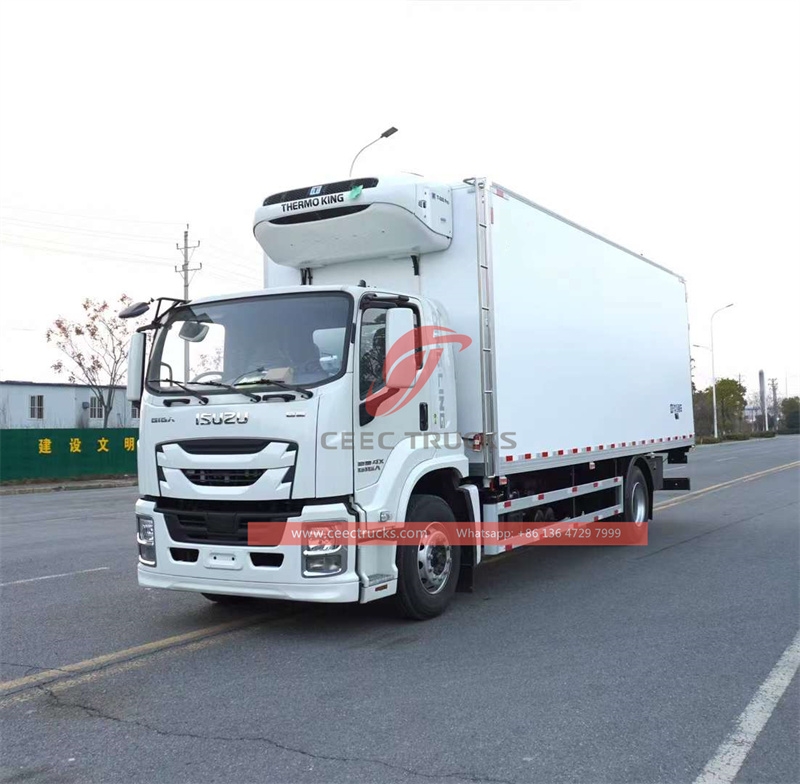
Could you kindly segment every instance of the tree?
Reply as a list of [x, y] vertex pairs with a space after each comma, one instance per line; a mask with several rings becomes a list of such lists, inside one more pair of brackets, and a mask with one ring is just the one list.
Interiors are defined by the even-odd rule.
[[698, 390], [693, 392], [693, 405], [695, 432], [698, 436], [709, 436], [713, 434], [713, 415], [711, 389], [710, 387], [704, 390]]
[[66, 374], [70, 383], [85, 383], [99, 400], [103, 415], [103, 426], [107, 427], [114, 401], [116, 386], [122, 382], [126, 373], [130, 338], [138, 325], [131, 320], [118, 319], [117, 313], [131, 302], [131, 298], [123, 294], [112, 308], [106, 301], [98, 301], [87, 298], [82, 303], [84, 314], [80, 321], [72, 321], [60, 316], [47, 331], [46, 339], [68, 358], [58, 361], [51, 366], [59, 374]]
[[716, 388], [719, 430], [725, 433], [739, 432], [742, 421], [745, 405], [746, 388], [736, 380], [727, 378], [717, 379]]
[[800, 432], [800, 396], [784, 398], [781, 402], [781, 410], [783, 422], [783, 428], [795, 432]]
[[[716, 386], [718, 429], [721, 434], [736, 432], [740, 431], [745, 405], [746, 388], [738, 382], [732, 379], [723, 378], [718, 380]], [[713, 434], [713, 406], [712, 389], [710, 385], [707, 389], [693, 392], [693, 405], [695, 425], [695, 433], [700, 436]]]

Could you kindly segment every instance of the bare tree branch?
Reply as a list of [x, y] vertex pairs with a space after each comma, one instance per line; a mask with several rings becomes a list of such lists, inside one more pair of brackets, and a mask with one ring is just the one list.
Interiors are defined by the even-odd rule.
[[66, 374], [70, 383], [85, 383], [99, 400], [103, 415], [104, 427], [107, 427], [116, 392], [115, 387], [123, 382], [126, 371], [126, 363], [130, 338], [138, 325], [131, 320], [120, 320], [115, 313], [131, 303], [131, 298], [123, 294], [112, 307], [105, 301], [97, 301], [87, 298], [82, 303], [84, 315], [80, 321], [71, 321], [60, 316], [47, 331], [46, 337], [67, 359], [58, 361], [52, 366], [56, 373]]

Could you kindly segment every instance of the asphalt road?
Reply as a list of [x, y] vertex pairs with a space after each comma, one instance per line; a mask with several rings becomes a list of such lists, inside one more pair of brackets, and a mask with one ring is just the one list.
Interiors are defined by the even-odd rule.
[[[0, 714], [2, 779], [11, 782], [693, 782], [709, 762], [797, 635], [800, 606], [800, 468], [777, 469], [800, 459], [800, 437], [697, 447], [688, 466], [669, 466], [668, 475], [691, 475], [693, 494], [661, 494], [647, 547], [525, 548], [480, 568], [474, 594], [458, 594], [447, 615], [426, 623], [400, 622], [379, 605], [320, 606], [254, 602], [235, 611], [214, 606], [198, 595], [140, 589], [136, 583], [132, 488], [0, 497], [0, 582], [2, 586]], [[800, 690], [796, 676], [761, 729], [736, 779], [742, 782], [799, 782]]]

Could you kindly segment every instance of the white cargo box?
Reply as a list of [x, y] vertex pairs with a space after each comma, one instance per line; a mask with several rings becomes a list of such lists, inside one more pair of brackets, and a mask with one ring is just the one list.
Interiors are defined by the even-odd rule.
[[364, 278], [368, 286], [434, 299], [446, 309], [452, 328], [471, 337], [473, 346], [457, 354], [458, 428], [461, 434], [481, 433], [484, 448], [471, 454], [472, 474], [497, 475], [607, 457], [684, 448], [694, 444], [686, 290], [682, 277], [487, 180], [473, 179], [444, 186], [410, 178], [379, 181], [350, 198], [349, 182], [342, 201], [330, 207], [362, 207], [343, 214], [326, 213], [321, 205], [305, 204], [287, 211], [307, 215], [307, 220], [273, 222], [287, 213], [280, 198], [257, 211], [255, 234], [267, 254], [264, 271], [269, 286], [272, 261], [291, 268], [312, 270], [314, 285], [353, 284]]

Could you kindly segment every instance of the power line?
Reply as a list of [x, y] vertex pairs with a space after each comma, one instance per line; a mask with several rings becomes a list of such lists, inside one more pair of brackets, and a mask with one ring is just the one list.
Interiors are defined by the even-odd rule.
[[78, 250], [82, 250], [95, 253], [104, 253], [114, 255], [123, 255], [127, 257], [136, 257], [149, 260], [160, 261], [171, 261], [171, 259], [164, 257], [156, 257], [143, 254], [133, 253], [126, 253], [122, 251], [117, 251], [96, 246], [79, 245], [55, 240], [50, 240], [24, 235], [15, 234], [7, 232], [1, 232], [0, 236], [10, 237], [15, 240], [23, 240], [29, 242], [38, 242], [70, 249]]
[[0, 243], [7, 245], [29, 249], [47, 253], [53, 253], [95, 258], [101, 259], [107, 261], [111, 260], [122, 262], [149, 264], [164, 267], [164, 262], [170, 260], [166, 259], [148, 260], [156, 257], [137, 257], [121, 255], [109, 258], [110, 251], [102, 251], [102, 249], [96, 249], [95, 251], [81, 250], [71, 250], [49, 247], [41, 245], [28, 244], [4, 239], [0, 236]]
[[173, 227], [180, 225], [180, 221], [153, 221], [127, 218], [96, 216], [92, 216], [78, 213], [62, 212], [23, 207], [8, 205], [0, 205], [0, 209], [7, 209], [64, 216], [90, 220], [99, 220], [116, 222], [135, 223], [140, 223], [156, 225], [165, 225]]
[[210, 256], [211, 260], [217, 262], [235, 270], [239, 270], [257, 276], [259, 275], [259, 265], [253, 265], [249, 266], [241, 263], [229, 257], [224, 257], [216, 253], [211, 253], [205, 252]]
[[207, 243], [207, 247], [214, 249], [219, 252], [224, 254], [233, 256], [245, 261], [250, 261], [250, 259], [241, 254], [226, 248], [222, 248], [211, 243]]
[[84, 234], [104, 237], [129, 239], [139, 241], [164, 243], [168, 241], [168, 237], [158, 237], [151, 235], [126, 234], [117, 232], [101, 231], [60, 224], [45, 223], [24, 219], [0, 217], [0, 223], [8, 223], [25, 228], [32, 227], [41, 227], [52, 231]]

